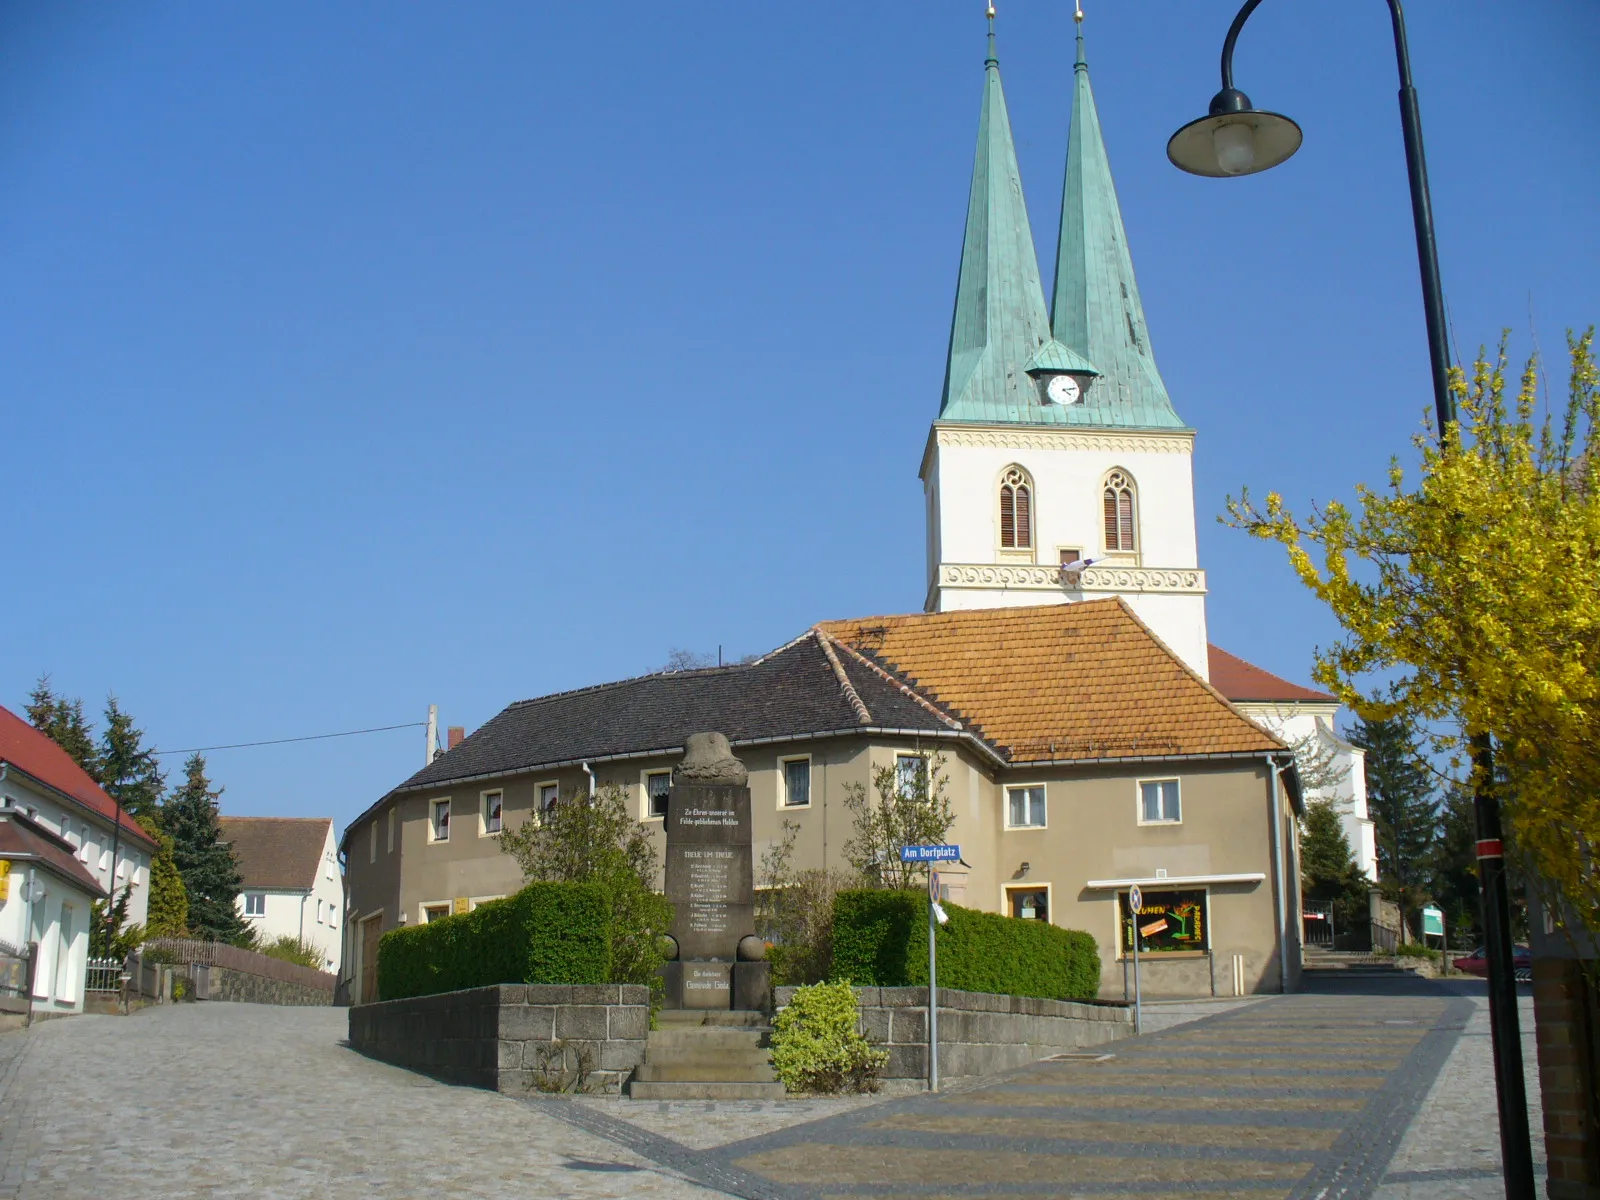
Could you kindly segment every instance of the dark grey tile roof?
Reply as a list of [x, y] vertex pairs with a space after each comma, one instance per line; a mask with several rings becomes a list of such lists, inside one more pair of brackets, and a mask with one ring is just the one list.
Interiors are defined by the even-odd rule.
[[655, 674], [515, 703], [395, 789], [404, 790], [561, 763], [680, 749], [690, 733], [720, 731], [737, 743], [869, 728], [953, 733], [952, 723], [842, 648], [837, 651], [843, 671], [871, 717], [864, 721], [848, 696], [815, 633], [809, 634], [753, 663]]

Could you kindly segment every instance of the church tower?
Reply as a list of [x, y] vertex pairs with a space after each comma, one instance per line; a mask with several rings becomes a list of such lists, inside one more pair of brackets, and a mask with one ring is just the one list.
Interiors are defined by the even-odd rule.
[[1079, 15], [1072, 110], [1051, 314], [1048, 318], [999, 72], [991, 10], [984, 92], [941, 407], [928, 439], [921, 469], [927, 511], [928, 611], [1058, 603], [1120, 595], [1151, 629], [1204, 678], [1208, 673], [1204, 572], [1198, 569], [1192, 475], [1193, 431], [1177, 416], [1155, 363], [1089, 80]]

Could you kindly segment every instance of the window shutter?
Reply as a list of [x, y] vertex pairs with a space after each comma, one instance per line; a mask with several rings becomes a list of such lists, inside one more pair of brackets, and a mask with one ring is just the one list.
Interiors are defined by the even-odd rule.
[[1015, 494], [1010, 484], [1002, 486], [1000, 493], [1000, 508], [1001, 544], [1002, 548], [1012, 548], [1016, 547]]
[[1134, 547], [1134, 526], [1133, 499], [1131, 491], [1124, 489], [1119, 492], [1119, 509], [1121, 533], [1120, 549], [1132, 551]]
[[1108, 551], [1120, 549], [1116, 494], [1113, 489], [1107, 488], [1104, 493], [1104, 508], [1105, 544]]
[[1016, 517], [1015, 521], [1016, 547], [1025, 548], [1032, 546], [1031, 521], [1031, 491], [1027, 485], [1018, 485], [1015, 490]]

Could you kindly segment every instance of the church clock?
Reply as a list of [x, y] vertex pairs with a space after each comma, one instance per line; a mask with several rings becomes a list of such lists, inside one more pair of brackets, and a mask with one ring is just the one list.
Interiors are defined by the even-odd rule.
[[1063, 405], [1070, 405], [1078, 402], [1082, 397], [1083, 391], [1081, 383], [1074, 375], [1060, 374], [1049, 379], [1046, 388], [1046, 393], [1050, 401]]

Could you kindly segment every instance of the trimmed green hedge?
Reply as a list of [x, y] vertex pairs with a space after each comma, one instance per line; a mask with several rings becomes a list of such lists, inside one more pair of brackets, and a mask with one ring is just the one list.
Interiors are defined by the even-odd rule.
[[[945, 904], [950, 921], [937, 932], [939, 986], [969, 991], [1064, 1000], [1089, 1000], [1098, 995], [1101, 963], [1096, 939], [1085, 932], [1060, 928], [1043, 921], [1023, 920]], [[840, 892], [835, 901], [833, 936], [833, 978], [864, 986], [925, 986], [927, 982], [927, 898], [922, 891], [861, 890]]]
[[380, 939], [378, 954], [378, 994], [382, 1001], [503, 983], [600, 984], [610, 982], [612, 951], [611, 908], [605, 889], [593, 884], [535, 883], [510, 897], [482, 904], [470, 913], [448, 916], [423, 925], [393, 929]]

